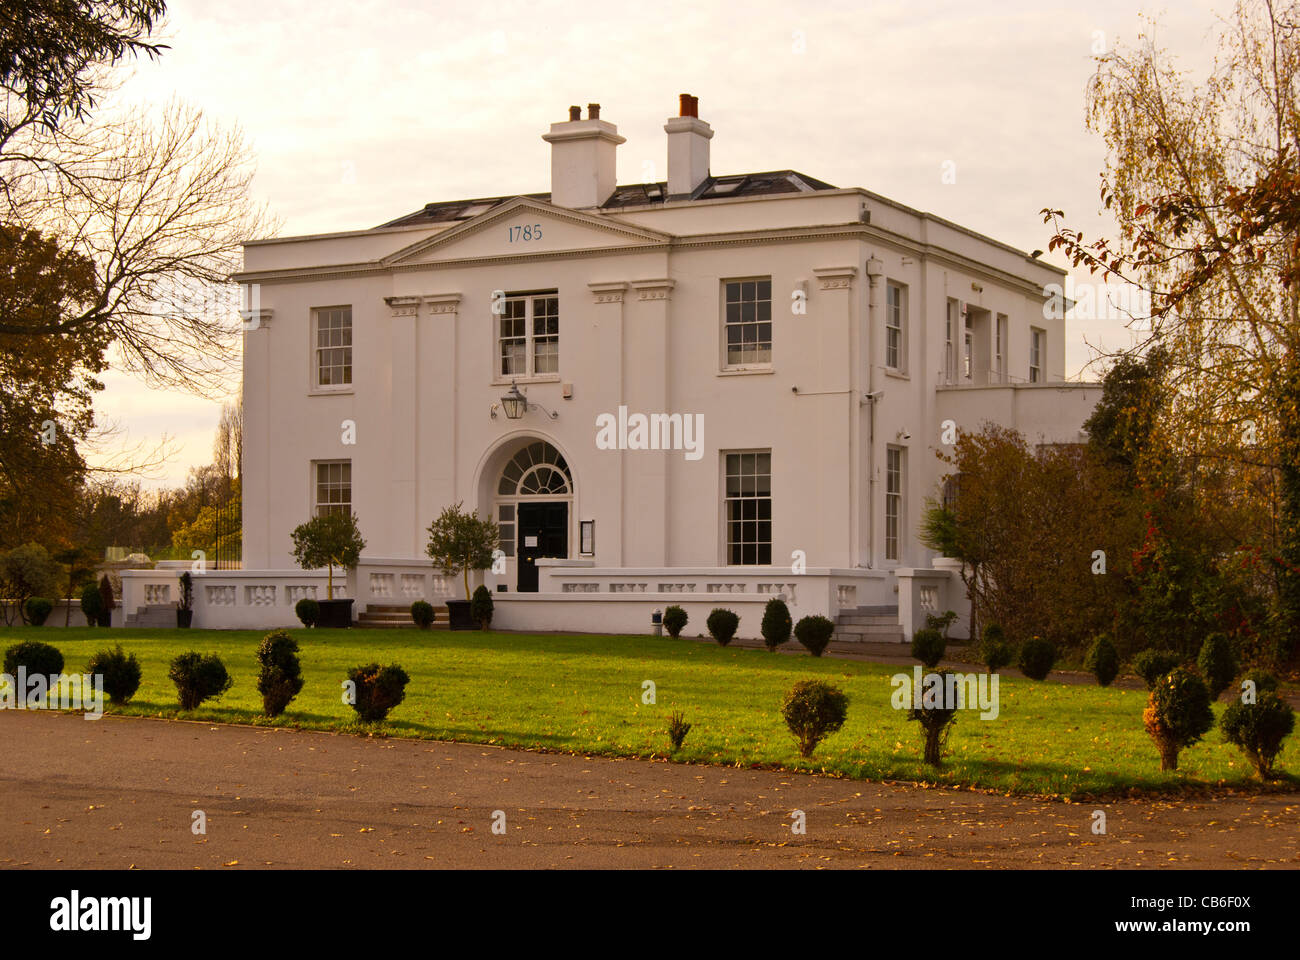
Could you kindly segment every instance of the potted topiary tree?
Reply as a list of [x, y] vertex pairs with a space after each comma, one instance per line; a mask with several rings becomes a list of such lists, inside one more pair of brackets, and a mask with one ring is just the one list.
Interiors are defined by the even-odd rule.
[[429, 536], [426, 552], [436, 565], [449, 575], [462, 574], [466, 600], [448, 600], [449, 626], [451, 630], [470, 630], [477, 626], [472, 613], [469, 580], [470, 571], [490, 568], [492, 561], [492, 552], [499, 544], [499, 527], [493, 520], [479, 518], [474, 512], [463, 511], [459, 502], [444, 509], [440, 515], [428, 528]]
[[193, 616], [193, 577], [191, 571], [186, 571], [179, 578], [180, 594], [177, 604], [177, 628], [191, 628]]
[[99, 579], [98, 588], [101, 599], [101, 608], [98, 625], [102, 627], [112, 627], [112, 612], [117, 606], [112, 585], [106, 573]]
[[346, 571], [355, 568], [366, 545], [360, 534], [356, 515], [333, 513], [318, 516], [296, 527], [292, 533], [294, 558], [303, 569], [312, 570], [324, 567], [328, 569], [327, 598], [319, 602], [319, 616], [315, 626], [345, 628], [351, 627], [353, 598], [333, 598], [333, 569], [336, 565]]

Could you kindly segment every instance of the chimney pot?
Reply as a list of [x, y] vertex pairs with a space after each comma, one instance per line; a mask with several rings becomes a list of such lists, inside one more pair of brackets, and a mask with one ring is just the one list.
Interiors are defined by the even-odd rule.
[[569, 121], [577, 121], [581, 119], [581, 107], [574, 105], [569, 107]]
[[588, 103], [588, 119], [599, 119], [600, 115], [600, 103]]
[[688, 117], [698, 117], [698, 98], [687, 93], [679, 94], [679, 116]]

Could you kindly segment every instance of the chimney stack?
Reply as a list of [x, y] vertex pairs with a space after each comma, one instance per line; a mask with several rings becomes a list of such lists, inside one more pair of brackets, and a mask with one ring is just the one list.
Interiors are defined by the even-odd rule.
[[710, 141], [713, 136], [712, 127], [698, 118], [698, 98], [684, 92], [679, 99], [679, 116], [670, 118], [663, 127], [668, 136], [668, 169], [667, 192], [669, 200], [691, 195], [710, 174]]
[[598, 207], [612, 195], [616, 186], [616, 148], [626, 139], [618, 135], [616, 126], [600, 119], [600, 104], [589, 103], [587, 120], [580, 119], [580, 109], [576, 106], [569, 107], [569, 121], [551, 124], [550, 129], [542, 138], [551, 144], [551, 203], [575, 209]]

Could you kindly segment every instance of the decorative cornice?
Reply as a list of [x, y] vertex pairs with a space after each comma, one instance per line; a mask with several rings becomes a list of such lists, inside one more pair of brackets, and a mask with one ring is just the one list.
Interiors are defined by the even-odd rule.
[[813, 272], [820, 282], [820, 288], [824, 290], [843, 289], [851, 289], [854, 280], [858, 272], [857, 266], [839, 266], [833, 267], [814, 268]]
[[653, 300], [669, 300], [676, 281], [669, 278], [658, 278], [637, 281], [633, 281], [631, 285], [637, 292], [639, 301]]
[[615, 303], [622, 303], [628, 286], [626, 282], [597, 282], [587, 283], [593, 296], [593, 300], [596, 304]]
[[462, 294], [458, 292], [451, 293], [428, 295], [424, 296], [423, 301], [429, 306], [430, 315], [454, 315], [458, 313], [459, 304], [462, 298]]
[[421, 298], [413, 296], [406, 296], [394, 297], [386, 297], [385, 301], [390, 308], [392, 317], [418, 317]]

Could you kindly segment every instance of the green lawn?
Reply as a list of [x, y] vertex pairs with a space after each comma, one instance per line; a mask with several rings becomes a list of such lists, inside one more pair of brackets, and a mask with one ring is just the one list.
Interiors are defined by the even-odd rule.
[[[120, 643], [143, 663], [143, 683], [132, 704], [108, 712], [362, 732], [340, 694], [348, 667], [371, 661], [400, 663], [411, 676], [406, 698], [381, 729], [390, 735], [483, 743], [586, 754], [665, 757], [667, 716], [680, 708], [693, 727], [677, 760], [738, 766], [761, 765], [867, 779], [959, 784], [1010, 792], [1075, 797], [1211, 786], [1258, 788], [1250, 767], [1215, 728], [1205, 741], [1183, 752], [1178, 773], [1162, 774], [1157, 753], [1141, 726], [1145, 692], [1001, 678], [999, 718], [982, 721], [974, 710], [962, 712], [949, 740], [946, 767], [937, 774], [921, 762], [921, 730], [890, 704], [895, 667], [727, 648], [685, 639], [434, 631], [296, 630], [306, 685], [284, 716], [272, 722], [261, 717], [254, 654], [262, 631], [132, 630], [14, 628], [0, 631], [0, 647], [31, 636], [56, 645], [64, 653], [67, 672], [83, 669], [91, 652]], [[821, 677], [840, 685], [850, 697], [849, 721], [807, 761], [800, 759], [778, 711], [783, 695], [796, 680]], [[221, 655], [236, 684], [223, 698], [183, 715], [166, 672], [174, 655], [189, 649]], [[1300, 767], [1295, 736], [1278, 760], [1284, 771]], [[645, 679], [656, 684], [657, 703], [641, 703]]]

